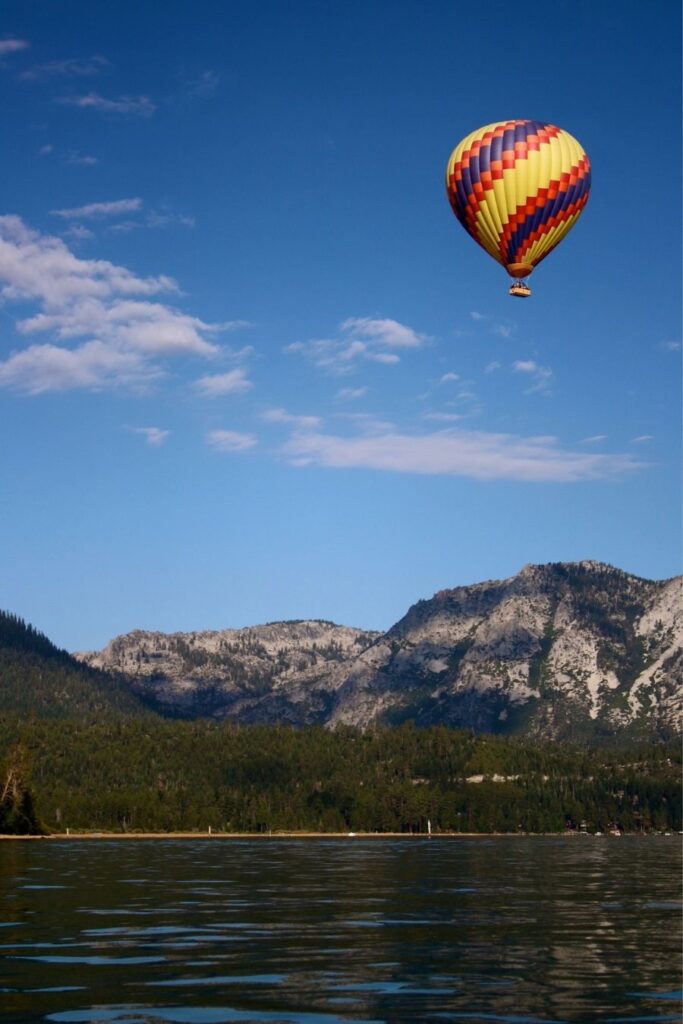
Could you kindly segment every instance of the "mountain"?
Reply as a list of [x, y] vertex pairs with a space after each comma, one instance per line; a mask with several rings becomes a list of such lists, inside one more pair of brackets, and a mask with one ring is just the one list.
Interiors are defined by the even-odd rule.
[[330, 710], [330, 693], [317, 682], [327, 678], [333, 666], [349, 664], [381, 635], [320, 620], [296, 620], [240, 629], [167, 634], [137, 630], [114, 639], [100, 653], [78, 653], [74, 656], [90, 666], [131, 680], [134, 691], [163, 713], [184, 717], [211, 716], [220, 718], [231, 717], [243, 722], [284, 722], [304, 724], [326, 720]]
[[500, 733], [522, 733], [559, 738], [582, 738], [642, 729], [663, 733], [680, 728], [683, 694], [680, 675], [683, 664], [683, 577], [661, 582], [647, 581], [596, 562], [527, 566], [513, 578], [443, 591], [427, 601], [420, 601], [351, 667], [337, 691], [329, 724], [350, 723], [365, 726], [381, 717], [387, 722], [411, 717], [421, 724], [441, 723]]
[[506, 734], [526, 734], [551, 738], [588, 739], [618, 734], [665, 735], [680, 729], [683, 706], [683, 576], [665, 581], [647, 581], [595, 561], [527, 566], [511, 578], [441, 591], [429, 600], [418, 601], [397, 624], [381, 635], [319, 621], [283, 622], [245, 629], [170, 635], [137, 631], [114, 639], [102, 652], [75, 655], [90, 666], [125, 675], [134, 691], [166, 712], [186, 717], [205, 715], [244, 722], [370, 726], [376, 723], [395, 724], [413, 718], [419, 725], [444, 724]]
[[103, 719], [112, 716], [144, 714], [146, 708], [126, 683], [100, 671], [96, 671], [55, 646], [47, 637], [15, 615], [0, 611], [0, 712], [24, 717], [34, 715], [45, 718]]

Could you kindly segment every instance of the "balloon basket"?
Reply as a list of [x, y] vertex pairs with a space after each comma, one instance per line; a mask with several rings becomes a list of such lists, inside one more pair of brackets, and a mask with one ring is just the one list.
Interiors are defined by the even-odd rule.
[[509, 290], [509, 295], [516, 297], [529, 297], [531, 294], [531, 289], [525, 282], [518, 280], [514, 281]]

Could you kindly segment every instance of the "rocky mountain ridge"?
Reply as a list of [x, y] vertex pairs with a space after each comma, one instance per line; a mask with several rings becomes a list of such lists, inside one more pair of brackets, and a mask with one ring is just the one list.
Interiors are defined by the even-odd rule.
[[246, 722], [369, 726], [413, 719], [419, 724], [444, 724], [488, 731], [568, 738], [610, 735], [627, 729], [658, 733], [680, 729], [683, 706], [683, 577], [650, 582], [595, 561], [527, 566], [512, 578], [445, 590], [412, 606], [404, 617], [383, 635], [322, 622], [277, 623], [243, 630], [169, 635], [137, 631], [115, 639], [100, 653], [76, 655], [90, 665], [125, 675], [134, 689], [168, 712], [187, 716], [204, 714]]
[[[309, 715], [323, 709], [324, 695], [317, 695], [315, 681], [337, 662], [352, 662], [356, 656], [382, 634], [339, 625], [323, 620], [292, 620], [245, 628], [170, 634], [137, 630], [114, 639], [100, 652], [76, 653], [75, 657], [91, 666], [126, 677], [132, 681], [133, 688], [161, 711], [187, 716], [202, 715], [243, 718], [265, 698], [277, 704], [277, 692], [307, 684], [311, 705]], [[270, 709], [269, 720], [277, 713], [274, 706]]]

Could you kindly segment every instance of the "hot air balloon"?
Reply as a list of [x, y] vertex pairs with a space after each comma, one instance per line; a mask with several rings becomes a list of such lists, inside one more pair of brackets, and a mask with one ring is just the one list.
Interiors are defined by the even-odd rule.
[[510, 120], [487, 125], [466, 136], [451, 153], [446, 170], [447, 195], [453, 212], [470, 236], [494, 259], [503, 266], [514, 280], [509, 294], [526, 298], [532, 293], [525, 280], [572, 228], [580, 216], [588, 200], [591, 178], [589, 158], [579, 142], [567, 132], [551, 124], [529, 120]]

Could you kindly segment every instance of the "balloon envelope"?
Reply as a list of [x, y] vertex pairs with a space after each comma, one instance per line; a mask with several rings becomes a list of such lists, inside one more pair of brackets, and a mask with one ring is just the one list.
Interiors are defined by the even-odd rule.
[[514, 278], [526, 277], [547, 256], [572, 228], [580, 216], [588, 199], [591, 178], [589, 158], [580, 143], [567, 132], [551, 124], [529, 120], [510, 120], [484, 126], [464, 138], [452, 152], [446, 171], [447, 194], [454, 213], [467, 232]]

